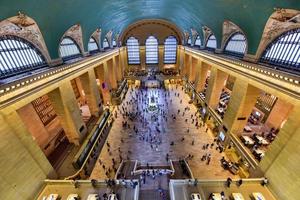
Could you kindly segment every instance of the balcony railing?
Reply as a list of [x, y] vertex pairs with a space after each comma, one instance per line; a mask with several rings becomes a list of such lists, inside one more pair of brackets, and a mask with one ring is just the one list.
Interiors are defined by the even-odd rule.
[[207, 61], [230, 70], [231, 71], [236, 72], [252, 79], [260, 82], [264, 84], [275, 88], [295, 98], [300, 99], [300, 94], [299, 90], [300, 82], [300, 76], [282, 71], [274, 69], [261, 65], [247, 62], [235, 59], [230, 59], [223, 56], [218, 55], [209, 53], [201, 50], [196, 50], [185, 46], [185, 51], [190, 53], [195, 54]]
[[64, 76], [68, 76], [72, 72], [86, 68], [95, 64], [99, 62], [99, 60], [104, 59], [110, 56], [119, 51], [119, 49], [115, 49], [115, 50], [108, 51], [103, 53], [91, 56], [74, 63], [69, 64], [65, 64], [57, 67], [49, 68], [45, 70], [41, 71], [37, 71], [37, 73], [32, 72], [34, 73], [33, 74], [16, 79], [12, 79], [12, 81], [4, 82], [3, 80], [0, 86], [0, 96], [3, 96], [14, 91], [19, 89], [30, 85], [36, 82], [40, 81], [44, 79], [53, 79], [55, 75], [60, 74], [58, 73], [63, 73]]

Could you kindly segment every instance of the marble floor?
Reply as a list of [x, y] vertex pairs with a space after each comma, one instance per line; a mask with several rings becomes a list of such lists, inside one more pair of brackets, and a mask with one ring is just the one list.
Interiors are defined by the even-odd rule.
[[[197, 128], [194, 122], [203, 123], [199, 117], [195, 117], [196, 107], [192, 104], [188, 103], [190, 99], [188, 95], [184, 93], [181, 86], [171, 85], [166, 92], [162, 89], [151, 89], [145, 90], [141, 93], [140, 89], [136, 89], [130, 88], [123, 102], [120, 106], [114, 108], [114, 114], [115, 120], [107, 140], [108, 144], [104, 146], [91, 175], [89, 179], [101, 179], [109, 177], [114, 178], [114, 170], [106, 174], [107, 169], [117, 169], [120, 163], [121, 159], [137, 160], [143, 164], [149, 163], [151, 165], [169, 165], [165, 155], [169, 154], [169, 159], [176, 160], [184, 158], [191, 154], [193, 158], [187, 160], [195, 178], [201, 179], [234, 178], [238, 178], [228, 171], [223, 169], [220, 164], [220, 160], [223, 156], [226, 158], [225, 154], [216, 150], [214, 141], [214, 137], [210, 129], [206, 129], [206, 125]], [[201, 161], [201, 157], [206, 154], [211, 154], [211, 158], [209, 166], [206, 161]], [[132, 116], [132, 120], [121, 115], [126, 112], [133, 113], [140, 111], [136, 116]], [[124, 128], [122, 122], [126, 121], [131, 128]], [[208, 149], [201, 148], [209, 143]], [[214, 143], [212, 148], [209, 146]], [[172, 116], [177, 117], [174, 120]], [[137, 129], [136, 133], [133, 127]], [[170, 145], [173, 141], [174, 145]], [[124, 113], [122, 108], [124, 106]], [[184, 111], [186, 107], [188, 110]]]

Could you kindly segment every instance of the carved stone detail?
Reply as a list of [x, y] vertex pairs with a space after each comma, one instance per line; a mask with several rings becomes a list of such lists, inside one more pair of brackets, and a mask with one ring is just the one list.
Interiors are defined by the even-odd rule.
[[108, 42], [110, 48], [112, 48], [112, 40], [113, 32], [111, 29], [110, 32], [109, 30], [105, 36], [107, 38]]
[[101, 40], [100, 42], [101, 34], [101, 28], [100, 30], [99, 28], [95, 30], [91, 36], [92, 37], [94, 38], [97, 43], [99, 47], [100, 50], [101, 44]]
[[48, 63], [50, 63], [51, 59], [42, 34], [36, 22], [31, 18], [24, 14], [20, 12], [19, 12], [17, 16], [14, 16], [1, 21], [0, 24], [0, 36], [11, 35], [19, 37], [24, 39], [28, 41], [34, 45], [43, 55]]
[[198, 33], [195, 29], [191, 28], [191, 46], [194, 46], [196, 40], [198, 35]]
[[81, 53], [82, 51], [83, 56], [85, 52], [83, 43], [82, 34], [82, 29], [80, 24], [76, 24], [74, 25], [67, 30], [62, 37], [61, 40], [65, 37], [71, 37], [78, 45], [80, 49]]
[[202, 28], [204, 39], [203, 47], [204, 46], [206, 46], [207, 41], [210, 35], [213, 34], [212, 30], [208, 27], [207, 26], [203, 26]]
[[272, 41], [285, 32], [286, 32], [293, 29], [300, 28], [300, 11], [290, 9], [274, 8], [275, 12], [271, 15], [267, 22], [265, 26], [259, 46], [256, 52], [255, 59], [257, 62], [266, 48]]
[[116, 45], [119, 46], [119, 40], [120, 34], [118, 33], [116, 33], [114, 37], [115, 41], [116, 41]]
[[186, 45], [188, 43], [188, 39], [190, 35], [191, 34], [187, 31], [184, 31], [184, 44]]
[[[225, 20], [223, 23], [222, 36], [221, 51], [223, 52], [225, 48], [226, 42], [227, 44], [228, 38], [229, 40], [231, 36], [237, 32], [240, 32], [245, 35], [241, 28], [232, 22], [228, 20]], [[246, 48], [246, 53], [247, 51], [248, 45]]]

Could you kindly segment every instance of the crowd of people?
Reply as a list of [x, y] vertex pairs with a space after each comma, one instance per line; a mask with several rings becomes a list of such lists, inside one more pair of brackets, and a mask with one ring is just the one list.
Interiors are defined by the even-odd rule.
[[[209, 128], [202, 120], [199, 111], [192, 111], [191, 105], [183, 106], [178, 104], [183, 104], [183, 97], [184, 89], [182, 86], [173, 84], [169, 89], [153, 88], [136, 88], [131, 86], [124, 101], [118, 107], [117, 105], [113, 113], [114, 118], [121, 122], [121, 126], [119, 143], [112, 142], [109, 136], [106, 146], [107, 151], [110, 160], [101, 158], [101, 154], [98, 161], [105, 174], [106, 178], [113, 178], [117, 171], [118, 167], [123, 160], [136, 160], [138, 151], [136, 148], [126, 145], [130, 138], [139, 141], [144, 145], [138, 148], [144, 148], [149, 145], [150, 149], [147, 156], [150, 158], [152, 154], [156, 153], [163, 156], [163, 161], [168, 163], [170, 159], [177, 160], [184, 159], [189, 160], [193, 160], [195, 156], [200, 157], [202, 161], [209, 165], [214, 155], [214, 149], [221, 150], [218, 152], [222, 153], [222, 149], [218, 145], [217, 139], [209, 143], [201, 143], [195, 139], [196, 135], [191, 135], [191, 129], [202, 129], [198, 132], [208, 132]], [[199, 155], [199, 153], [191, 151], [184, 155], [180, 152], [175, 152], [171, 150], [176, 146], [180, 146], [185, 145], [198, 146], [204, 150], [204, 154]], [[183, 122], [185, 124], [180, 137], [167, 136], [169, 126]], [[166, 141], [170, 145], [165, 152]], [[139, 162], [150, 162], [147, 160], [139, 160]]]

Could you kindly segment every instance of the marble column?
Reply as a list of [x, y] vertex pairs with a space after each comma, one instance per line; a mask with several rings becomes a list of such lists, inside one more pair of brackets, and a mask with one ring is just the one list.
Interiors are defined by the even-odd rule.
[[67, 137], [70, 142], [76, 144], [74, 145], [79, 145], [82, 140], [87, 132], [87, 128], [83, 121], [79, 107], [73, 90], [70, 81], [67, 81], [58, 88], [47, 94], [59, 119]]
[[215, 109], [217, 106], [219, 102], [220, 96], [223, 88], [224, 88], [226, 80], [227, 80], [228, 76], [228, 74], [214, 67], [212, 67], [211, 70], [210, 78], [208, 84], [205, 101], [211, 108]]
[[299, 174], [300, 168], [300, 126], [300, 107], [299, 103], [295, 105], [288, 118], [272, 143], [268, 148], [262, 161], [260, 162], [259, 167], [264, 173], [269, 180], [269, 188], [274, 192], [275, 192], [279, 199], [292, 199], [294, 200], [299, 199], [299, 194], [298, 189], [300, 186], [300, 172]]
[[1, 142], [0, 149], [0, 155], [1, 159], [0, 166], [0, 177], [2, 181], [1, 185], [1, 189], [4, 194], [0, 194], [1, 199], [19, 199], [22, 193], [22, 199], [34, 199], [44, 183], [44, 179], [49, 178], [55, 179], [57, 177], [56, 173], [44, 154], [38, 145], [34, 140], [16, 111], [12, 110], [8, 113], [0, 113], [0, 138]]
[[105, 73], [105, 79], [108, 80], [108, 81], [110, 85], [111, 89], [117, 89], [117, 85], [116, 74], [114, 67], [114, 64], [113, 59], [108, 60], [104, 65]]
[[197, 93], [198, 92], [202, 92], [204, 90], [206, 79], [208, 74], [208, 70], [209, 71], [211, 67], [207, 64], [203, 62], [201, 62], [201, 65], [199, 71], [199, 75], [198, 80], [196, 86]]
[[190, 71], [189, 80], [190, 82], [194, 83], [196, 78], [196, 70], [198, 62], [198, 60], [196, 58], [192, 57], [191, 58], [191, 63], [189, 73]]
[[85, 97], [87, 101], [91, 114], [97, 117], [98, 117], [100, 113], [102, 110], [102, 103], [100, 95], [96, 81], [95, 73], [93, 69], [91, 69], [86, 73], [84, 74], [79, 77], [81, 81], [82, 86], [85, 93]]
[[120, 62], [120, 55], [118, 55], [113, 58], [114, 60], [114, 64], [116, 73], [117, 81], [121, 81], [123, 79], [122, 74], [122, 68]]
[[239, 134], [243, 131], [243, 127], [244, 128], [256, 102], [258, 97], [259, 97], [261, 90], [249, 84], [244, 80], [237, 78], [235, 81], [231, 95], [226, 113], [225, 112], [223, 123], [228, 130], [228, 133]]
[[158, 56], [159, 64], [158, 62], [159, 70], [163, 71], [164, 69], [164, 45], [159, 45], [158, 50]]
[[[105, 68], [106, 64], [105, 63], [100, 65], [95, 68], [94, 68], [96, 76], [99, 80], [100, 84], [100, 86], [99, 86], [103, 97], [103, 101], [106, 105], [106, 103], [111, 101], [110, 91], [110, 86], [108, 82], [105, 77]], [[105, 84], [105, 87], [103, 87], [103, 84]]]

